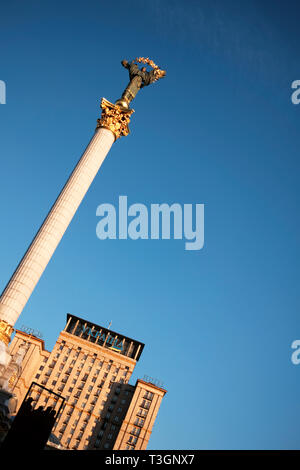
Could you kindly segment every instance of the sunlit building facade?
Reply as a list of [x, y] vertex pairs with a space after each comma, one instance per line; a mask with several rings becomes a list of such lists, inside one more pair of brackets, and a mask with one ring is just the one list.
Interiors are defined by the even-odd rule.
[[[19, 407], [33, 381], [51, 390], [65, 399], [65, 404], [52, 430], [57, 445], [60, 449], [97, 450], [105, 449], [126, 450], [146, 450], [161, 402], [167, 390], [146, 380], [138, 379], [134, 385], [129, 384], [129, 380], [144, 348], [144, 344], [103, 327], [99, 326], [68, 313], [66, 326], [60, 334], [52, 351], [46, 351], [43, 340], [33, 335], [17, 330], [10, 347], [11, 354], [16, 355], [20, 347], [27, 348], [21, 366], [21, 373], [15, 382], [13, 392], [17, 397]], [[35, 406], [43, 405], [52, 406], [48, 395], [44, 394], [42, 387], [34, 396]]]

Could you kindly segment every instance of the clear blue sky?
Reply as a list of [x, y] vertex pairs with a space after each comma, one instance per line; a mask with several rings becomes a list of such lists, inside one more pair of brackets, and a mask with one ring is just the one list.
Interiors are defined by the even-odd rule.
[[[165, 0], [114, 2], [94, 1], [10, 1], [1, 6], [1, 59], [0, 78], [7, 84], [7, 103], [0, 106], [0, 127], [1, 175], [0, 288], [4, 287], [92, 135], [100, 112], [99, 103], [102, 96], [115, 102], [129, 81], [119, 61], [147, 55], [168, 71], [165, 79], [141, 91], [135, 101], [130, 136], [115, 143], [16, 325], [26, 324], [43, 332], [47, 349], [53, 346], [69, 312], [105, 326], [112, 320], [112, 329], [146, 343], [132, 380], [147, 374], [161, 379], [167, 390], [148, 449], [300, 449], [300, 367], [291, 363], [291, 342], [300, 337], [299, 294], [299, 144], [300, 105], [291, 104], [291, 82], [300, 78], [299, 57], [299, 8], [296, 1]], [[118, 195], [128, 195], [128, 203], [205, 203], [205, 245], [201, 251], [186, 251], [182, 240], [99, 240], [96, 236], [96, 207], [103, 202], [117, 205]]]

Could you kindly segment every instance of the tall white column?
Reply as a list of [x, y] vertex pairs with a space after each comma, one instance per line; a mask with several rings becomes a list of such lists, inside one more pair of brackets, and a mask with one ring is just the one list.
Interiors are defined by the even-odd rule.
[[110, 149], [115, 139], [113, 132], [104, 128], [97, 128], [95, 133], [84, 153], [72, 173], [28, 249], [10, 280], [4, 290], [0, 298], [0, 321], [4, 322], [13, 327], [55, 250], [72, 219], [76, 211]]
[[101, 102], [102, 113], [97, 125], [95, 133], [86, 149], [36, 235], [0, 297], [0, 376], [3, 375], [3, 371], [11, 360], [7, 347], [9, 343], [13, 327], [53, 254], [82, 200], [90, 186], [113, 143], [118, 138], [129, 134], [128, 124], [133, 110], [124, 107], [120, 104], [116, 105], [103, 98]]

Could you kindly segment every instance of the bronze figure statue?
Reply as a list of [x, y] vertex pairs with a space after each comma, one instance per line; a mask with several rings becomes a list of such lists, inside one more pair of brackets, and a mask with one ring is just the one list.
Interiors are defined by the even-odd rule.
[[[123, 93], [121, 99], [117, 100], [116, 105], [123, 106], [121, 107], [129, 108], [129, 104], [135, 97], [139, 90], [145, 86], [147, 86], [161, 78], [162, 78], [166, 75], [166, 71], [162, 70], [149, 59], [142, 58], [138, 58], [134, 61], [128, 62], [127, 60], [123, 60], [121, 63], [124, 67], [128, 69], [130, 81]], [[149, 73], [145, 67], [139, 68], [135, 61], [144, 63], [149, 65], [153, 68]]]
[[[166, 75], [166, 71], [161, 69], [151, 60], [148, 58], [140, 57], [130, 62], [124, 59], [121, 63], [124, 67], [128, 69], [130, 80], [120, 99], [117, 100], [114, 104], [102, 97], [101, 103], [102, 113], [101, 118], [97, 120], [97, 128], [105, 128], [110, 130], [114, 135], [116, 139], [129, 134], [129, 129], [130, 117], [134, 111], [129, 105], [140, 89], [162, 78]], [[139, 62], [149, 66], [153, 69], [149, 72], [145, 67], [139, 68]]]

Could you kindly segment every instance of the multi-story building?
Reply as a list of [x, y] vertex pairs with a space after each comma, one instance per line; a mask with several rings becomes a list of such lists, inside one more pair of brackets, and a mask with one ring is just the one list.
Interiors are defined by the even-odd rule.
[[[146, 380], [138, 379], [134, 386], [128, 383], [145, 344], [72, 315], [68, 313], [66, 326], [60, 334], [52, 351], [46, 351], [43, 340], [33, 335], [17, 330], [10, 347], [11, 355], [16, 355], [21, 348], [24, 353], [19, 375], [14, 382], [13, 391], [20, 406], [33, 380], [65, 398], [65, 405], [57, 419], [52, 432], [60, 444], [60, 449], [95, 449], [142, 450], [146, 449], [161, 402], [166, 390]], [[42, 388], [34, 395], [35, 406], [45, 405], [52, 406]]]

